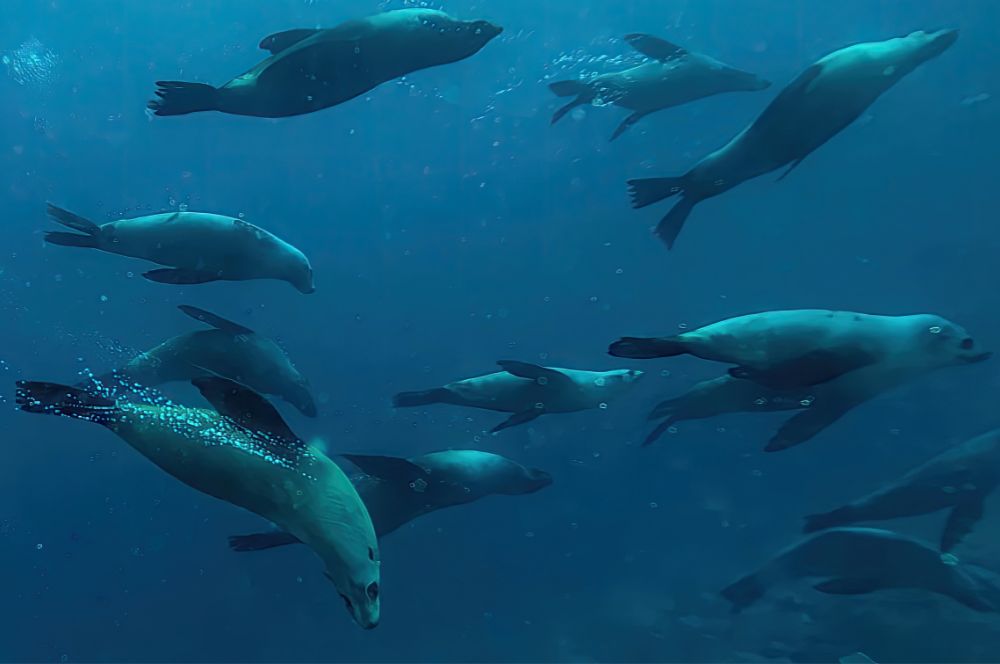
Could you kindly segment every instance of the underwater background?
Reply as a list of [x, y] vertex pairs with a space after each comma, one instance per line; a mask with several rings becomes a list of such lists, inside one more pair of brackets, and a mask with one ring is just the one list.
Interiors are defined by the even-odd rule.
[[[640, 449], [649, 408], [719, 371], [692, 358], [636, 363], [606, 355], [607, 343], [625, 333], [667, 333], [754, 311], [823, 307], [884, 314], [933, 312], [959, 322], [986, 348], [1000, 349], [996, 229], [1000, 4], [978, 0], [797, 0], [450, 0], [434, 8], [503, 25], [504, 33], [471, 59], [407, 76], [335, 108], [279, 121], [206, 113], [175, 119], [151, 118], [144, 110], [155, 80], [179, 78], [219, 84], [258, 61], [260, 37], [286, 28], [323, 26], [414, 3], [318, 0], [227, 0], [143, 3], [126, 0], [6, 0], [0, 25], [0, 157], [4, 244], [0, 256], [0, 572], [5, 600], [0, 618], [0, 659], [11, 661], [768, 661], [790, 656], [827, 662], [860, 649], [876, 661], [1000, 661], [1000, 619], [927, 594], [829, 597], [809, 592], [733, 618], [717, 591], [799, 536], [801, 517], [862, 494], [961, 440], [999, 425], [1000, 365], [995, 361], [937, 373], [860, 407], [805, 446], [767, 456], [760, 450], [783, 414], [730, 416], [682, 423], [655, 446]], [[82, 371], [104, 372], [168, 337], [199, 327], [176, 310], [178, 304], [195, 304], [278, 339], [313, 385], [321, 413], [314, 421], [279, 403], [293, 430], [331, 451], [409, 456], [447, 448], [487, 449], [552, 473], [554, 484], [535, 495], [494, 498], [417, 519], [382, 541], [382, 623], [370, 633], [354, 626], [315, 557], [301, 546], [238, 555], [228, 549], [225, 536], [265, 529], [262, 519], [187, 488], [97, 426], [17, 413], [12, 398], [16, 378], [75, 382]], [[629, 178], [681, 173], [744, 127], [800, 70], [837, 47], [941, 27], [962, 30], [955, 46], [910, 74], [780, 184], [768, 175], [700, 205], [677, 248], [669, 253], [648, 231], [663, 210], [630, 210], [624, 184]], [[46, 200], [98, 221], [185, 208], [243, 216], [305, 250], [314, 265], [317, 291], [306, 297], [275, 281], [169, 286], [144, 281], [140, 261], [44, 245]], [[549, 116], [562, 103], [545, 84], [588, 71], [612, 71], [639, 61], [620, 37], [632, 31], [652, 33], [775, 81], [767, 91], [719, 95], [648, 116], [612, 144], [606, 140], [626, 111], [585, 106], [552, 127]], [[640, 368], [649, 373], [633, 392], [602, 409], [544, 418], [491, 436], [497, 413], [445, 406], [394, 411], [390, 395], [487, 372], [503, 358], [585, 369]], [[995, 499], [958, 556], [1000, 570], [1000, 506]], [[890, 527], [933, 540], [940, 526], [940, 513]], [[201, 403], [193, 387], [174, 384], [162, 390], [179, 401]]]

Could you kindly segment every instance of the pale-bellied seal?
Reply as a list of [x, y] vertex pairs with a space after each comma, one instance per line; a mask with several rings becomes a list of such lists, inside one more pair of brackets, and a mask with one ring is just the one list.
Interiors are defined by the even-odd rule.
[[971, 565], [962, 564], [949, 554], [944, 554], [917, 540], [891, 531], [867, 528], [838, 528], [822, 532], [800, 541], [780, 553], [760, 569], [724, 589], [721, 595], [732, 603], [734, 614], [754, 604], [773, 586], [801, 579], [820, 580], [812, 587], [823, 593], [839, 595], [859, 595], [887, 589], [919, 589], [947, 596], [972, 609], [983, 612], [998, 612], [1000, 591], [993, 582], [993, 573]]
[[940, 550], [947, 552], [956, 547], [982, 517], [985, 499], [991, 494], [1000, 482], [1000, 428], [966, 441], [931, 459], [887, 486], [837, 509], [826, 513], [806, 516], [805, 533], [867, 521], [877, 521], [921, 515], [946, 509], [951, 510], [940, 540]]
[[951, 360], [957, 357], [971, 362], [987, 359], [990, 354], [978, 351], [974, 341], [961, 327], [939, 316], [928, 314], [897, 316], [876, 315], [824, 310], [788, 310], [762, 312], [728, 319], [673, 336], [654, 338], [624, 337], [610, 346], [609, 353], [614, 356], [643, 359], [689, 354], [705, 359], [736, 364], [729, 372], [733, 377], [747, 379], [774, 389], [791, 389], [818, 385], [899, 354], [940, 356]]
[[453, 382], [441, 387], [420, 391], [399, 393], [394, 398], [394, 407], [412, 407], [442, 403], [513, 413], [508, 419], [492, 429], [494, 433], [503, 429], [528, 422], [546, 413], [567, 413], [599, 407], [626, 391], [644, 372], [633, 370], [590, 371], [547, 367], [511, 360], [503, 360], [498, 362], [503, 371]]
[[257, 394], [222, 378], [199, 378], [192, 382], [218, 411], [165, 403], [151, 404], [112, 399], [78, 388], [44, 382], [26, 381], [17, 382], [17, 404], [25, 411], [79, 418], [105, 426], [166, 472], [195, 489], [258, 514], [305, 542], [323, 561], [327, 577], [331, 579], [357, 623], [368, 630], [378, 624], [380, 613], [379, 589], [380, 561], [377, 539], [367, 509], [349, 479], [337, 465], [319, 451], [310, 448], [290, 430], [273, 406]]
[[260, 48], [271, 51], [271, 56], [219, 88], [204, 84], [179, 81], [157, 81], [156, 98], [147, 104], [157, 115], [179, 115], [204, 111], [273, 118], [306, 114], [348, 101], [383, 83], [415, 71], [458, 61], [473, 55], [502, 32], [502, 28], [483, 20], [460, 21], [437, 9], [409, 8], [385, 12], [361, 19], [348, 21], [330, 29], [296, 29], [270, 35], [260, 42]]
[[308, 380], [296, 369], [280, 346], [271, 339], [256, 333], [250, 329], [204, 310], [188, 305], [179, 305], [180, 311], [214, 328], [177, 335], [140, 354], [115, 372], [95, 379], [104, 387], [113, 388], [122, 381], [153, 387], [172, 381], [186, 381], [205, 376], [220, 376], [244, 385], [261, 394], [278, 395], [308, 417], [316, 417], [317, 411]]
[[45, 239], [49, 243], [66, 246], [93, 248], [107, 252], [146, 260], [171, 267], [146, 272], [142, 275], [151, 281], [174, 284], [195, 284], [221, 280], [277, 279], [288, 282], [302, 293], [314, 292], [313, 272], [309, 261], [301, 251], [265, 230], [241, 219], [208, 213], [182, 211], [119, 220], [98, 225], [73, 213], [50, 204], [47, 211], [55, 221], [81, 233], [46, 232]]
[[[526, 467], [502, 456], [477, 450], [448, 450], [406, 459], [385, 456], [343, 455], [365, 474], [352, 479], [371, 516], [376, 535], [380, 538], [419, 517], [444, 508], [470, 503], [490, 495], [519, 495], [533, 493], [550, 485], [553, 479], [545, 471]], [[230, 546], [237, 551], [258, 550], [300, 542], [292, 533], [276, 531], [229, 537]]]
[[614, 140], [643, 117], [656, 111], [680, 105], [720, 93], [761, 90], [770, 86], [770, 82], [750, 73], [733, 68], [706, 55], [689, 51], [657, 37], [644, 34], [628, 34], [625, 39], [632, 47], [651, 60], [623, 71], [603, 74], [587, 80], [568, 80], [551, 83], [549, 87], [556, 95], [563, 97], [576, 95], [576, 99], [555, 111], [551, 123], [555, 123], [571, 110], [585, 104], [614, 105], [634, 111], [616, 129], [609, 140]]
[[725, 192], [743, 182], [791, 164], [779, 180], [785, 177], [811, 153], [853, 122], [883, 93], [918, 66], [942, 53], [957, 40], [958, 30], [940, 30], [933, 32], [916, 31], [905, 37], [853, 45], [831, 53], [810, 66], [782, 91], [754, 121], [727, 144], [704, 158], [683, 176], [635, 179], [628, 181], [633, 207], [641, 208], [680, 193], [682, 198], [658, 224], [655, 232], [671, 249], [691, 209], [699, 202]]

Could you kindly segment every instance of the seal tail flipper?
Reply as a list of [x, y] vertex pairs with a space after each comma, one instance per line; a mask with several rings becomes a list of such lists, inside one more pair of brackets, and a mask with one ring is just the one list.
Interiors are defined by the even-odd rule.
[[297, 537], [289, 533], [281, 531], [274, 532], [256, 533], [248, 535], [229, 536], [228, 542], [231, 549], [238, 552], [256, 551], [299, 543], [302, 543]]
[[398, 408], [405, 407], [415, 407], [439, 403], [446, 403], [449, 401], [450, 391], [445, 388], [440, 387], [427, 390], [404, 392], [394, 395], [393, 400], [393, 405]]
[[660, 438], [663, 434], [671, 428], [676, 420], [673, 416], [669, 416], [657, 425], [658, 426], [649, 433], [642, 443], [641, 446], [645, 447], [650, 445]]
[[671, 357], [688, 353], [686, 345], [679, 337], [640, 338], [636, 337], [623, 337], [609, 346], [609, 354], [613, 356], [636, 359], [647, 359], [663, 357]]
[[49, 243], [61, 246], [68, 246], [86, 248], [99, 248], [99, 242], [97, 237], [65, 232], [47, 231], [44, 235], [44, 240]]
[[218, 89], [210, 85], [198, 83], [179, 81], [156, 81], [158, 88], [154, 93], [158, 98], [149, 101], [146, 106], [158, 116], [180, 115], [205, 111], [218, 110]]
[[69, 246], [91, 248], [99, 248], [100, 227], [89, 220], [50, 203], [47, 206], [47, 212], [53, 221], [79, 232], [80, 233], [54, 232], [46, 232], [44, 238], [46, 242], [63, 246]]
[[106, 425], [116, 417], [118, 409], [114, 400], [92, 393], [80, 388], [55, 383], [36, 381], [21, 381], [16, 382], [16, 403], [22, 411], [63, 416], [90, 421]]
[[750, 574], [721, 590], [721, 596], [732, 603], [731, 612], [735, 614], [750, 606], [765, 595], [766, 589], [758, 578], [757, 574]]
[[677, 177], [646, 178], [627, 180], [632, 205], [633, 209], [639, 209], [673, 196], [684, 191], [685, 187], [686, 176]]
[[590, 102], [592, 98], [592, 94], [589, 87], [585, 82], [576, 80], [568, 80], [564, 81], [559, 81], [549, 84], [550, 90], [558, 96], [563, 97], [577, 95], [577, 98], [564, 106], [556, 110], [552, 117], [550, 124], [554, 124], [564, 117], [568, 113], [575, 108]]
[[960, 503], [953, 508], [949, 515], [941, 537], [940, 546], [941, 551], [947, 553], [956, 547], [966, 535], [970, 533], [983, 515], [984, 507], [982, 496], [976, 495]]
[[660, 221], [655, 228], [655, 233], [667, 246], [668, 250], [672, 249], [692, 209], [698, 201], [694, 199], [686, 197], [682, 197]]

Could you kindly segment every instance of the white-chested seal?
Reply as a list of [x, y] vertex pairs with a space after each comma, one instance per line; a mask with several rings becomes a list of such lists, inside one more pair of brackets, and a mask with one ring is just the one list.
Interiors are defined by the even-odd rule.
[[806, 517], [805, 533], [867, 521], [878, 521], [922, 515], [946, 509], [950, 511], [940, 542], [941, 550], [947, 552], [956, 547], [982, 517], [985, 499], [995, 490], [1000, 480], [1000, 428], [966, 441], [933, 458], [885, 487], [835, 510]]
[[394, 398], [395, 407], [412, 407], [441, 403], [512, 413], [511, 417], [495, 427], [493, 432], [528, 422], [546, 413], [566, 413], [595, 408], [623, 394], [644, 372], [633, 370], [590, 371], [547, 367], [511, 360], [498, 361], [503, 371], [458, 381], [434, 389], [399, 393]]
[[993, 612], [1000, 610], [1000, 590], [993, 582], [994, 575], [987, 570], [960, 563], [952, 556], [940, 552], [918, 540], [885, 530], [865, 528], [838, 528], [822, 532], [800, 541], [780, 553], [760, 569], [724, 589], [721, 595], [732, 603], [732, 612], [739, 612], [756, 602], [773, 586], [801, 579], [819, 580], [813, 588], [824, 593], [838, 595], [859, 595], [887, 589], [919, 589], [947, 596], [976, 611]]
[[355, 620], [368, 630], [379, 622], [379, 553], [376, 535], [364, 503], [344, 472], [322, 453], [305, 445], [287, 426], [272, 405], [257, 394], [222, 378], [199, 378], [193, 383], [217, 410], [192, 408], [169, 403], [151, 404], [112, 399], [78, 388], [44, 382], [18, 381], [16, 402], [22, 410], [82, 419], [105, 426], [162, 469], [193, 488], [263, 516], [308, 545], [323, 561], [326, 574], [333, 582]]
[[810, 66], [782, 91], [754, 121], [727, 144], [704, 158], [683, 176], [637, 179], [628, 181], [633, 207], [641, 208], [680, 193], [682, 198], [658, 224], [655, 232], [671, 249], [691, 210], [698, 202], [725, 192], [743, 182], [791, 164], [782, 179], [811, 153], [853, 122], [883, 93], [922, 63], [939, 55], [954, 43], [958, 36], [958, 30], [939, 30], [931, 33], [920, 31], [885, 41], [856, 44], [831, 53]]
[[142, 275], [151, 281], [174, 284], [195, 284], [221, 280], [275, 279], [288, 282], [304, 294], [315, 291], [311, 264], [301, 251], [267, 231], [241, 219], [208, 213], [182, 211], [119, 220], [98, 225], [73, 213], [50, 204], [48, 211], [53, 220], [80, 233], [46, 232], [45, 241], [64, 246], [92, 248], [107, 252], [146, 260], [170, 267], [146, 272]]
[[705, 55], [690, 51], [659, 38], [644, 34], [628, 34], [624, 41], [651, 60], [623, 71], [603, 74], [590, 79], [558, 81], [548, 86], [559, 97], [576, 96], [574, 100], [556, 111], [552, 118], [552, 125], [577, 106], [599, 102], [602, 106], [611, 104], [633, 111], [616, 129], [609, 140], [614, 140], [643, 117], [651, 113], [721, 93], [762, 90], [770, 86], [770, 82], [750, 73], [736, 69]]
[[157, 98], [147, 104], [156, 115], [178, 115], [204, 111], [273, 118], [306, 114], [348, 101], [386, 82], [418, 70], [459, 61], [474, 54], [502, 32], [502, 28], [483, 20], [461, 21], [441, 11], [424, 8], [408, 8], [381, 13], [361, 19], [348, 21], [330, 29], [295, 29], [270, 35], [260, 42], [260, 47], [273, 54], [248, 71], [218, 88], [206, 84], [177, 81], [158, 81]]
[[[550, 474], [538, 469], [525, 467], [503, 456], [477, 450], [448, 450], [406, 459], [393, 457], [364, 455], [343, 455], [365, 474], [352, 479], [371, 516], [377, 536], [381, 538], [416, 518], [444, 508], [471, 503], [491, 495], [522, 495], [537, 492], [553, 483]], [[289, 532], [273, 531], [229, 538], [230, 546], [236, 551], [250, 551], [297, 543], [298, 539]]]
[[114, 388], [117, 382], [137, 383], [147, 387], [155, 387], [168, 382], [185, 381], [207, 376], [220, 376], [244, 385], [261, 394], [279, 396], [307, 416], [316, 417], [317, 410], [308, 380], [302, 375], [275, 341], [248, 328], [201, 309], [188, 305], [179, 305], [179, 309], [193, 318], [209, 325], [213, 329], [195, 331], [175, 336], [140, 354], [112, 374], [102, 376], [96, 379], [102, 386]]

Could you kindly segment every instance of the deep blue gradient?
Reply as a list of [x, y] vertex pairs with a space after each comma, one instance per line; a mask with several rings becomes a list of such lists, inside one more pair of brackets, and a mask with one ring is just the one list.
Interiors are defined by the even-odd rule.
[[[505, 27], [504, 34], [467, 61], [418, 73], [331, 110], [277, 121], [209, 113], [149, 120], [143, 108], [159, 78], [222, 83], [260, 60], [259, 38], [289, 28], [328, 25], [403, 4], [356, 0], [232, 0], [168, 2], [6, 0], [0, 25], [0, 50], [11, 51], [33, 36], [59, 56], [58, 78], [45, 88], [0, 77], [0, 157], [4, 247], [0, 253], [0, 429], [5, 452], [0, 467], [0, 659], [50, 661], [719, 661], [772, 655], [776, 643], [832, 659], [859, 649], [882, 661], [1000, 660], [997, 620], [921, 593], [834, 599], [800, 591], [814, 622], [797, 606], [773, 607], [731, 620], [717, 591], [797, 537], [803, 515], [837, 506], [969, 436], [999, 425], [1000, 360], [943, 371], [861, 407], [806, 445], [775, 455], [760, 450], [783, 416], [745, 415], [685, 423], [654, 447], [639, 448], [650, 406], [720, 372], [720, 366], [688, 358], [637, 363], [606, 356], [607, 343], [624, 334], [659, 334], [768, 308], [831, 308], [890, 314], [933, 312], [961, 323], [985, 346], [1000, 351], [996, 230], [1000, 4], [982, 1], [646, 0], [452, 0], [442, 7], [460, 18], [486, 18]], [[499, 497], [422, 518], [382, 541], [382, 624], [371, 633], [354, 626], [314, 555], [301, 546], [246, 555], [229, 552], [225, 536], [267, 528], [261, 519], [182, 486], [97, 425], [15, 412], [12, 396], [15, 378], [73, 382], [84, 368], [105, 372], [133, 351], [198, 326], [174, 308], [191, 303], [278, 338], [315, 387], [321, 415], [312, 421], [279, 403], [294, 430], [339, 452], [409, 455], [453, 447], [488, 449], [553, 473], [554, 486], [531, 496]], [[956, 46], [908, 76], [782, 182], [768, 175], [699, 205], [671, 253], [648, 230], [667, 206], [632, 211], [624, 191], [627, 178], [680, 174], [743, 128], [801, 69], [838, 47], [942, 26], [962, 29]], [[147, 263], [42, 243], [47, 200], [99, 221], [178, 208], [242, 215], [304, 249], [315, 267], [317, 292], [307, 296], [278, 281], [166, 286], [141, 279]], [[776, 82], [768, 91], [720, 96], [648, 116], [611, 145], [606, 139], [627, 111], [589, 107], [549, 126], [558, 101], [545, 84], [579, 72], [553, 63], [565, 55], [630, 55], [620, 35], [653, 33]], [[391, 394], [486, 372], [503, 358], [586, 369], [640, 368], [649, 372], [633, 393], [603, 410], [543, 418], [493, 437], [486, 433], [503, 415], [447, 406], [393, 411]], [[993, 506], [957, 555], [1000, 568], [999, 510]], [[933, 539], [943, 516], [890, 525]], [[169, 386], [170, 397], [202, 405], [192, 387]]]

